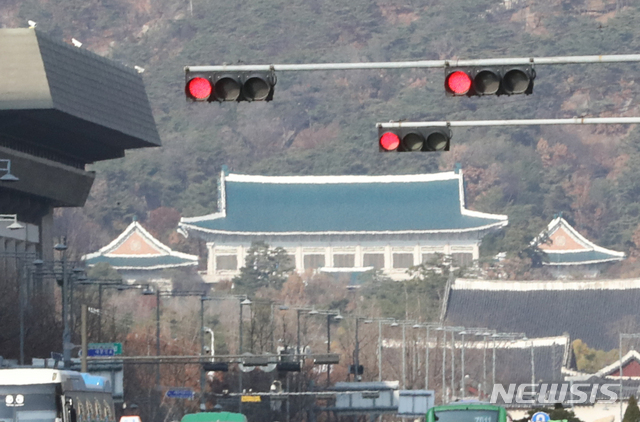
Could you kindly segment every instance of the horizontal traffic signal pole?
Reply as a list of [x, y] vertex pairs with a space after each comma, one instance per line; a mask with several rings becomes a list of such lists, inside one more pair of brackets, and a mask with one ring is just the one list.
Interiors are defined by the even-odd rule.
[[465, 121], [443, 121], [413, 122], [405, 121], [397, 122], [377, 123], [376, 127], [380, 129], [407, 128], [458, 127], [502, 126], [546, 125], [572, 125], [595, 124], [636, 124], [640, 123], [640, 117], [622, 117], [600, 118], [591, 118], [576, 117], [567, 119], [526, 119], [504, 120], [487, 120]]
[[573, 56], [506, 58], [455, 60], [434, 60], [387, 62], [353, 63], [327, 63], [305, 64], [279, 64], [257, 65], [229, 65], [203, 66], [185, 66], [185, 72], [220, 72], [227, 71], [232, 72], [237, 71], [241, 72], [252, 71], [306, 71], [339, 70], [393, 69], [414, 68], [436, 68], [459, 67], [494, 66], [539, 65], [556, 65], [579, 64], [636, 62], [640, 62], [640, 54], [631, 54], [627, 55], [605, 55]]

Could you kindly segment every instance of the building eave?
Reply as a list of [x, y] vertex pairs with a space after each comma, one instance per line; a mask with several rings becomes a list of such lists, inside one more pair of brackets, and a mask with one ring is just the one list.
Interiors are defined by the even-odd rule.
[[394, 231], [390, 230], [374, 231], [333, 231], [311, 232], [300, 231], [278, 232], [246, 232], [208, 229], [193, 224], [189, 224], [185, 222], [180, 222], [178, 227], [184, 230], [198, 232], [215, 235], [226, 235], [254, 237], [258, 236], [331, 236], [347, 235], [354, 236], [377, 235], [396, 235], [415, 234], [419, 235], [424, 234], [445, 234], [466, 233], [485, 230], [495, 228], [501, 228], [509, 224], [506, 219], [482, 226], [460, 229], [428, 230], [402, 230]]

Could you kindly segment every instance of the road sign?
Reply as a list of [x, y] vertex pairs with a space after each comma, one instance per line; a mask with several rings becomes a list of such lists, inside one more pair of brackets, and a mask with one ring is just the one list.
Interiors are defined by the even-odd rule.
[[538, 412], [534, 414], [533, 413], [531, 420], [533, 422], [548, 422], [550, 421], [550, 417], [547, 413], [543, 412]]
[[122, 355], [122, 343], [89, 343], [88, 345], [87, 356], [96, 356], [94, 357], [109, 356]]
[[165, 393], [165, 397], [169, 398], [184, 399], [192, 399], [194, 395], [194, 392], [190, 389], [170, 389]]

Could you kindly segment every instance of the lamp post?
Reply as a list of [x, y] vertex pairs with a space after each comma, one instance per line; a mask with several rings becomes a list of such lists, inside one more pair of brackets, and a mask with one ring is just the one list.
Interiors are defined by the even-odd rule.
[[90, 279], [86, 279], [88, 280], [81, 281], [80, 284], [85, 286], [90, 285], [98, 285], [98, 338], [98, 343], [102, 342], [102, 306], [103, 288], [117, 288], [124, 285], [122, 279], [100, 279], [96, 280]]
[[72, 309], [73, 282], [86, 280], [83, 268], [74, 268], [72, 272], [68, 271], [67, 267], [70, 262], [66, 258], [66, 251], [68, 247], [66, 243], [66, 237], [63, 236], [61, 242], [55, 245], [53, 249], [60, 253], [61, 259], [57, 261], [47, 261], [52, 266], [46, 270], [43, 269], [45, 262], [39, 259], [33, 261], [33, 265], [36, 267], [35, 274], [39, 276], [53, 276], [61, 286], [62, 294], [62, 310], [63, 332], [62, 338], [63, 358], [64, 367], [68, 369], [71, 365], [71, 352], [74, 346], [71, 341]]
[[[0, 257], [5, 258], [14, 258], [18, 267], [20, 272], [18, 276], [19, 290], [19, 296], [18, 300], [19, 306], [19, 316], [20, 334], [19, 338], [20, 360], [19, 359], [20, 365], [24, 365], [25, 327], [25, 309], [27, 305], [27, 293], [25, 290], [30, 281], [30, 266], [26, 264], [28, 258], [35, 258], [35, 254], [24, 252], [9, 252], [11, 253], [1, 252]], [[15, 230], [19, 228], [13, 228], [7, 227], [11, 230]], [[0, 222], [2, 217], [0, 214]]]
[[[205, 295], [204, 291], [190, 291], [168, 290], [161, 291], [159, 288], [155, 290], [156, 300], [156, 355], [161, 356], [160, 333], [160, 317], [161, 297], [202, 297]], [[160, 362], [158, 361], [156, 368], [156, 388], [160, 390]], [[201, 338], [201, 345], [202, 343], [203, 331], [201, 326], [200, 334]], [[147, 294], [154, 294], [147, 289]], [[201, 384], [201, 392], [203, 387], [203, 384]], [[202, 303], [201, 305], [201, 313], [202, 311]], [[201, 377], [201, 381], [202, 383], [202, 375]]]
[[413, 325], [413, 329], [426, 328], [425, 359], [425, 390], [428, 389], [429, 381], [429, 373], [430, 345], [430, 338], [431, 328], [436, 328], [440, 325], [436, 323], [428, 323], [422, 324], [418, 323]]
[[[249, 306], [253, 303], [246, 297], [240, 302], [239, 311], [239, 355], [242, 355], [243, 351], [243, 306]], [[242, 394], [243, 390], [242, 383], [243, 379], [242, 374], [244, 373], [240, 370], [238, 371], [239, 375], [238, 377], [239, 387], [239, 393]], [[239, 406], [239, 413], [242, 413], [242, 397], [240, 397]]]
[[[181, 294], [181, 296], [200, 296], [200, 354], [205, 355], [204, 336], [205, 332], [211, 333], [210, 354], [213, 357], [215, 353], [214, 348], [214, 332], [211, 328], [205, 327], [204, 314], [204, 301], [237, 299], [239, 298], [246, 299], [246, 297], [233, 295], [216, 297], [217, 296], [207, 296], [202, 292], [185, 292], [188, 294]], [[200, 369], [200, 386], [201, 390], [200, 399], [200, 408], [202, 411], [206, 410], [206, 403], [204, 391], [205, 391], [205, 371], [201, 364]]]
[[71, 365], [71, 350], [72, 346], [71, 342], [70, 323], [70, 316], [69, 305], [70, 299], [69, 295], [70, 287], [66, 272], [66, 251], [68, 247], [66, 243], [66, 237], [63, 237], [62, 241], [54, 246], [54, 249], [61, 253], [62, 277], [62, 303], [63, 325], [63, 336], [62, 340], [63, 352], [63, 361], [65, 369], [69, 369]]
[[[344, 319], [339, 310], [319, 310], [314, 307], [310, 308], [306, 308], [293, 308], [297, 313], [297, 354], [301, 353], [300, 321], [300, 314], [306, 312], [310, 315], [326, 315], [327, 319], [327, 353], [330, 354], [331, 350], [331, 318], [338, 322]], [[330, 375], [331, 369], [331, 364], [327, 364], [327, 386], [329, 386], [331, 381]], [[291, 309], [286, 305], [282, 305], [278, 308], [283, 311]]]
[[461, 399], [464, 400], [466, 393], [466, 384], [465, 361], [465, 335], [481, 335], [488, 329], [484, 328], [469, 328], [471, 329], [466, 329], [460, 332], [461, 338]]
[[405, 389], [406, 387], [406, 325], [414, 325], [416, 321], [395, 321], [389, 325], [392, 327], [402, 326], [402, 388]]
[[623, 376], [622, 355], [622, 340], [626, 338], [627, 339], [635, 339], [640, 338], [640, 334], [619, 333], [619, 394], [618, 399], [620, 402], [620, 421], [624, 420], [623, 419]]
[[365, 320], [364, 319], [364, 323], [367, 324], [377, 321], [378, 323], [378, 328], [377, 351], [377, 361], [378, 377], [378, 381], [381, 382], [382, 380], [382, 349], [383, 351], [382, 342], [382, 325], [386, 323], [387, 324], [391, 324], [395, 321], [390, 318], [373, 318]]
[[[331, 334], [330, 329], [331, 317], [333, 316], [334, 320], [339, 321], [345, 318], [338, 312], [337, 315], [333, 315], [327, 312], [327, 353], [329, 354], [331, 351]], [[327, 389], [330, 385], [331, 381], [330, 377], [331, 371], [331, 364], [327, 364]]]

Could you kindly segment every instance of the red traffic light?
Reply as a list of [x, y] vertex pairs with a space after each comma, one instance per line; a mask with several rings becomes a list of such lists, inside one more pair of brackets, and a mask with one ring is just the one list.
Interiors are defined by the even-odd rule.
[[472, 80], [470, 76], [466, 73], [462, 71], [455, 71], [447, 76], [445, 83], [445, 88], [450, 94], [457, 95], [464, 95], [470, 91], [472, 84]]
[[445, 69], [445, 90], [447, 96], [460, 96], [464, 95], [471, 96], [498, 95], [531, 94], [533, 90], [533, 83], [536, 76], [535, 71], [532, 65], [522, 65], [520, 66], [495, 66], [473, 67], [451, 67]]
[[379, 142], [380, 148], [385, 151], [394, 151], [399, 147], [400, 143], [400, 139], [398, 135], [392, 132], [386, 132], [380, 137]]
[[187, 88], [187, 95], [193, 99], [197, 101], [206, 101], [211, 95], [213, 91], [211, 84], [208, 79], [201, 77], [196, 77], [188, 81]]
[[379, 126], [379, 152], [402, 152], [425, 151], [448, 151], [450, 146], [451, 132], [448, 128], [440, 127], [409, 127], [393, 128], [385, 129]]
[[252, 72], [240, 71], [236, 72], [208, 71], [200, 71], [192, 72], [187, 68], [185, 72], [185, 93], [188, 101], [226, 102], [239, 101], [269, 101], [273, 100], [274, 89], [277, 79], [274, 71], [258, 71]]

